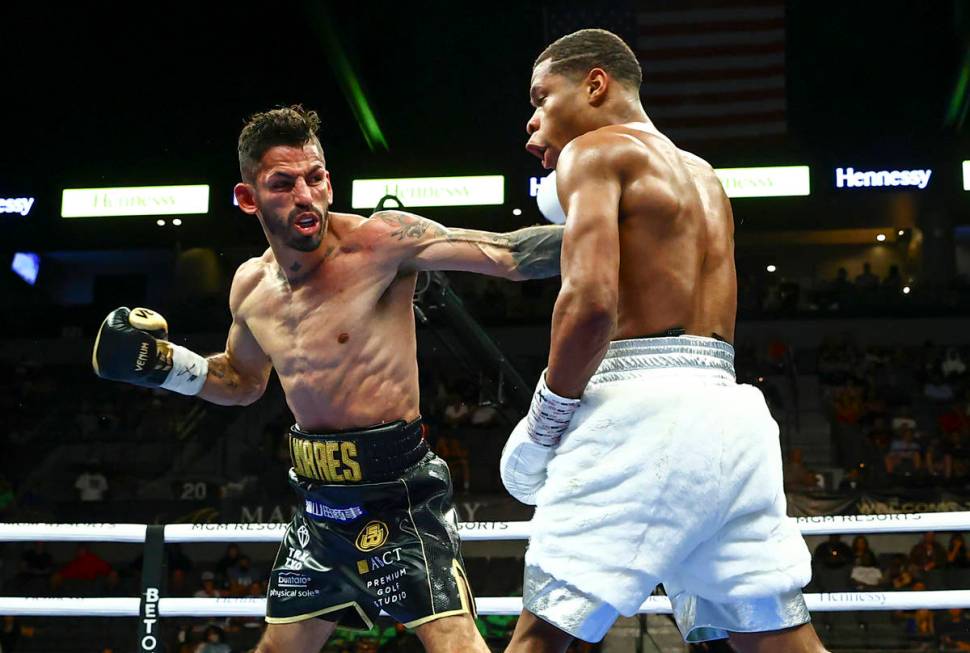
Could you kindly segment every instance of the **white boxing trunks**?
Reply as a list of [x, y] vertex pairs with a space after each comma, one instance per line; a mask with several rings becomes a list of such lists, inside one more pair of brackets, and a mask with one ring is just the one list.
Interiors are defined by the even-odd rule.
[[810, 553], [793, 520], [787, 517], [778, 429], [758, 388], [735, 383], [733, 346], [712, 338], [677, 336], [614, 341], [583, 395], [582, 402], [548, 467], [547, 484], [538, 492], [532, 535], [525, 560], [524, 607], [540, 618], [585, 641], [600, 641], [619, 614], [631, 616], [662, 581], [685, 641], [694, 642], [727, 637], [729, 632], [761, 632], [789, 628], [811, 620], [800, 591], [811, 577]]

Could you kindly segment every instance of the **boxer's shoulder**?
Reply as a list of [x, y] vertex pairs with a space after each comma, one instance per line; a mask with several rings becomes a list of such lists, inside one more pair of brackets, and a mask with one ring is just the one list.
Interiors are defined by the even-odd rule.
[[641, 139], [618, 126], [611, 125], [585, 133], [571, 141], [563, 150], [557, 166], [557, 177], [567, 176], [571, 174], [586, 174], [597, 169], [622, 174], [631, 169], [638, 169], [648, 165], [654, 157], [655, 144]]
[[248, 259], [239, 266], [234, 274], [230, 290], [229, 302], [231, 311], [236, 314], [246, 299], [252, 294], [264, 277], [269, 267], [275, 264], [271, 250], [267, 249], [266, 253], [261, 256]]

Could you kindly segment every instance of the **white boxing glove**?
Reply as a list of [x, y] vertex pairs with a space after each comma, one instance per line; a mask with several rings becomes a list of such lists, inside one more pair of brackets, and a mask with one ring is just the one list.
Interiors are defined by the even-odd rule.
[[566, 220], [566, 214], [559, 200], [558, 195], [556, 177], [556, 171], [554, 170], [540, 182], [537, 194], [537, 202], [539, 210], [548, 221], [557, 224], [564, 224]]
[[573, 415], [579, 406], [581, 400], [562, 397], [552, 392], [546, 385], [544, 372], [534, 394], [529, 413], [514, 429], [502, 452], [500, 467], [503, 484], [512, 496], [526, 504], [535, 505], [537, 493], [545, 483], [547, 465], [555, 454], [555, 448], [568, 427]]

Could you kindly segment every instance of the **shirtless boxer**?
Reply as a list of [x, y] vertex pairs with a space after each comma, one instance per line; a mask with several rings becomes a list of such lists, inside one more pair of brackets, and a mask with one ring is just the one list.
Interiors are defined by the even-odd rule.
[[100, 377], [171, 390], [223, 405], [249, 405], [263, 394], [272, 368], [276, 370], [297, 424], [289, 433], [293, 466], [288, 478], [299, 497], [301, 510], [288, 527], [268, 584], [267, 627], [258, 652], [318, 652], [337, 625], [368, 629], [382, 609], [417, 632], [427, 651], [489, 651], [474, 625], [474, 603], [462, 568], [449, 472], [421, 438], [415, 328], [412, 300], [417, 273], [423, 270], [463, 270], [520, 280], [558, 275], [561, 227], [533, 227], [503, 235], [447, 227], [402, 211], [381, 211], [369, 217], [329, 211], [333, 195], [315, 114], [296, 107], [255, 115], [241, 132], [238, 151], [242, 181], [234, 190], [242, 211], [257, 216], [270, 246], [263, 255], [241, 264], [233, 279], [229, 300], [232, 317], [225, 352], [205, 358], [167, 340], [167, 326], [159, 314], [143, 309], [112, 311], [101, 327], [92, 359]]
[[530, 94], [535, 111], [528, 123], [528, 149], [554, 172], [555, 191], [567, 218], [562, 253], [562, 288], [554, 308], [548, 368], [538, 385], [529, 414], [513, 432], [503, 452], [502, 475], [507, 489], [520, 500], [537, 506], [526, 561], [523, 609], [509, 651], [563, 651], [573, 638], [599, 642], [619, 614], [633, 615], [659, 582], [663, 582], [686, 641], [726, 638], [740, 651], [821, 652], [800, 590], [810, 580], [810, 558], [804, 541], [786, 513], [778, 430], [758, 389], [736, 383], [733, 366], [736, 292], [732, 209], [710, 165], [677, 147], [650, 122], [639, 100], [641, 72], [635, 56], [621, 39], [604, 30], [583, 30], [554, 41], [534, 62]]

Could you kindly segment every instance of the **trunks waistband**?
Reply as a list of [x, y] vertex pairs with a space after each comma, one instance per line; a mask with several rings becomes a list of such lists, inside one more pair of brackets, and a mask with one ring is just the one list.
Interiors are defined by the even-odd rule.
[[590, 384], [595, 384], [640, 377], [645, 373], [659, 370], [680, 371], [695, 375], [716, 377], [726, 382], [735, 382], [734, 349], [730, 343], [715, 338], [689, 335], [680, 335], [629, 339], [611, 342], [608, 350], [597, 371], [590, 380]]
[[335, 484], [349, 484], [383, 482], [401, 476], [406, 470], [422, 460], [429, 451], [428, 443], [422, 438], [422, 427], [420, 418], [410, 422], [400, 420], [370, 427], [323, 434], [313, 434], [302, 431], [297, 425], [290, 428], [289, 447], [294, 472], [299, 480], [312, 483]]

